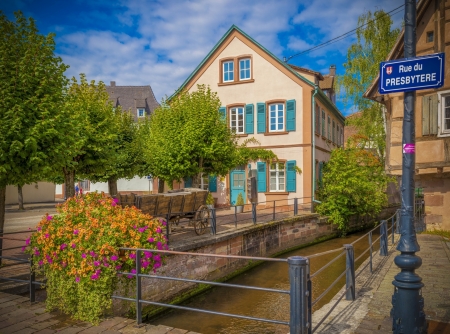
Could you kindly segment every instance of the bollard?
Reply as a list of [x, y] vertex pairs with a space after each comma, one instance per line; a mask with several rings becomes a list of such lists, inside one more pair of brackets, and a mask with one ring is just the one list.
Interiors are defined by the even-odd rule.
[[298, 215], [298, 199], [296, 198], [294, 198], [294, 216]]
[[372, 231], [370, 231], [369, 234], [369, 244], [370, 252], [369, 250], [370, 256], [370, 270], [371, 274], [373, 273], [372, 260], [373, 256], [372, 252], [373, 254], [372, 241]]
[[212, 235], [216, 235], [216, 212], [215, 208], [212, 208], [211, 211], [211, 233]]
[[140, 326], [142, 323], [142, 308], [140, 300], [142, 299], [141, 292], [141, 279], [140, 275], [141, 263], [141, 254], [140, 250], [137, 250], [136, 253], [136, 316], [137, 326]]
[[310, 310], [308, 307], [308, 298], [311, 292], [307, 289], [308, 283], [308, 259], [300, 256], [293, 256], [288, 258], [290, 289], [290, 334], [307, 334], [310, 324], [308, 321]]
[[353, 245], [349, 244], [344, 244], [344, 247], [346, 251], [346, 290], [347, 288], [346, 296], [346, 300], [355, 300], [355, 277], [354, 256], [354, 252]]
[[31, 303], [35, 302], [35, 283], [34, 285], [35, 279], [35, 272], [33, 268], [33, 261], [31, 257], [30, 259], [30, 297], [30, 301]]
[[387, 222], [386, 220], [382, 220], [380, 226], [380, 256], [387, 256], [388, 254], [388, 246], [387, 227]]
[[254, 224], [256, 224], [257, 218], [256, 207], [256, 203], [252, 202], [254, 203], [250, 203], [252, 204], [252, 220]]

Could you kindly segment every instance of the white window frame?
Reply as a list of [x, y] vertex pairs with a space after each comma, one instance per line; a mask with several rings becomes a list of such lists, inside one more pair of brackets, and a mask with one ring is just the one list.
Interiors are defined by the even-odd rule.
[[[234, 80], [234, 60], [230, 60], [228, 61], [224, 61], [222, 62], [223, 78], [223, 82], [233, 82]], [[231, 64], [232, 68], [232, 70], [225, 70], [225, 65], [227, 64]], [[225, 76], [227, 72], [232, 78], [228, 80], [225, 80]]]
[[[140, 118], [145, 117], [145, 108], [137, 108], [137, 117]], [[140, 114], [141, 110], [142, 112], [142, 117]]]
[[[284, 132], [285, 130], [286, 116], [285, 104], [283, 103], [274, 103], [268, 105], [268, 126], [269, 132]], [[272, 130], [272, 118], [273, 120], [271, 113], [272, 112], [271, 107], [272, 107], [275, 106], [275, 112], [276, 114], [274, 120], [275, 118], [275, 130]], [[281, 106], [282, 106], [282, 112], [283, 116], [282, 127], [281, 129], [278, 128], [279, 124], [279, 118], [278, 114], [281, 110], [279, 110], [280, 105]]]
[[200, 179], [200, 188], [204, 190], [209, 190], [209, 175], [207, 174], [202, 173]]
[[[286, 163], [284, 162], [277, 162], [275, 163], [270, 163], [269, 166], [269, 192], [286, 192]], [[272, 189], [273, 182], [271, 178], [275, 178], [275, 189]], [[284, 166], [281, 168], [280, 164]]]
[[[242, 58], [238, 60], [239, 62], [239, 80], [250, 80], [251, 78], [251, 58]], [[242, 77], [242, 71], [248, 71], [248, 77]], [[242, 64], [246, 65], [245, 64], [246, 61], [248, 61], [248, 68], [246, 67], [244, 68], [240, 65]]]
[[[229, 112], [230, 124], [230, 129], [236, 133], [237, 134], [244, 134], [245, 132], [245, 114], [244, 107], [237, 106], [239, 107], [234, 107], [230, 108]], [[239, 115], [242, 115], [241, 120], [239, 120]], [[242, 130], [238, 129], [242, 126]], [[242, 122], [242, 125], [239, 124], [239, 122]], [[235, 125], [233, 125], [233, 122], [235, 122]]]
[[446, 137], [450, 136], [450, 129], [445, 130], [444, 128], [445, 122], [445, 98], [446, 98], [450, 99], [450, 90], [446, 90], [448, 91], [444, 91], [438, 92], [438, 137]]

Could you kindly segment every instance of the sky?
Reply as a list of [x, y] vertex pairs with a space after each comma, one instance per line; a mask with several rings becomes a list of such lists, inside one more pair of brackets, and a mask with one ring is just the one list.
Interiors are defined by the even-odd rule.
[[[118, 85], [150, 85], [158, 101], [174, 92], [185, 80], [233, 24], [237, 26], [281, 59], [290, 57], [343, 34], [357, 27], [358, 17], [368, 11], [384, 10], [388, 12], [404, 4], [403, 0], [200, 0], [1, 0], [0, 9], [12, 21], [14, 11], [20, 10], [28, 17], [33, 17], [41, 34], [55, 33], [56, 52], [70, 68], [65, 73], [70, 78], [84, 72], [89, 80], [104, 81], [108, 86], [111, 80]], [[313, 51], [288, 59], [291, 64], [328, 74], [330, 65], [334, 64], [338, 75], [343, 73], [347, 50], [356, 39], [354, 32], [347, 37]], [[400, 26], [405, 12], [403, 7], [393, 13], [394, 28]], [[351, 112], [351, 108], [338, 99], [337, 106], [345, 116]]]

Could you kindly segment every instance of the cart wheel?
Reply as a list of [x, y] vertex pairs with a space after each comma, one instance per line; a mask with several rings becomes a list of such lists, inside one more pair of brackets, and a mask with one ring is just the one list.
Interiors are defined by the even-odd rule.
[[197, 212], [195, 216], [194, 229], [196, 234], [199, 235], [204, 234], [207, 230], [209, 223], [210, 213], [209, 209], [206, 205], [202, 205]]

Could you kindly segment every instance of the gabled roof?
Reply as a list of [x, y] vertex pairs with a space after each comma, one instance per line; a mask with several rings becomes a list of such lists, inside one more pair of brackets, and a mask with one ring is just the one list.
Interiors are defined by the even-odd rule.
[[[398, 37], [396, 42], [387, 57], [386, 61], [390, 60], [394, 60], [403, 57], [404, 51], [404, 27]], [[421, 20], [426, 11], [426, 10], [431, 2], [431, 0], [421, 0], [417, 3], [416, 12], [416, 27]], [[363, 97], [374, 100], [376, 95], [378, 91], [379, 73], [376, 77], [363, 95]]]
[[252, 42], [256, 46], [268, 55], [274, 60], [296, 76], [304, 82], [314, 88], [314, 83], [305, 78], [283, 61], [277, 57], [268, 50], [247, 34], [235, 25], [232, 25], [230, 28], [222, 37], [213, 48], [200, 63], [177, 90], [168, 98], [168, 100], [172, 99], [175, 95], [186, 87], [186, 86], [195, 76], [205, 64], [216, 51], [232, 33], [237, 32]]
[[289, 66], [295, 70], [308, 73], [313, 75], [317, 76], [319, 80], [324, 80], [324, 78], [320, 72], [315, 71], [305, 68], [300, 67], [295, 65], [289, 64]]
[[333, 89], [334, 84], [334, 80], [335, 76], [325, 75], [323, 81], [320, 81], [319, 83], [319, 87], [323, 90], [329, 89]]

